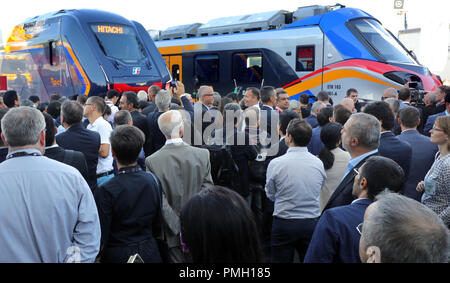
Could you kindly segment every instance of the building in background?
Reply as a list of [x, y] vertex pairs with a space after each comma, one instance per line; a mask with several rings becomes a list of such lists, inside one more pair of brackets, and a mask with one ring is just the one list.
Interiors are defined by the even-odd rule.
[[[427, 55], [434, 54], [433, 50], [428, 49], [426, 43], [421, 45], [422, 29], [420, 28], [416, 28], [414, 29], [400, 30], [398, 34], [398, 38], [405, 46], [408, 50], [412, 50], [417, 56], [420, 63], [425, 64], [422, 59]], [[447, 54], [446, 58], [443, 57], [438, 60], [443, 60], [446, 62], [445, 66], [442, 71], [435, 73], [440, 76], [445, 85], [450, 85], [450, 41], [447, 40]], [[434, 41], [429, 43], [430, 46], [434, 45], [437, 43]], [[450, 39], [450, 25], [448, 31]]]

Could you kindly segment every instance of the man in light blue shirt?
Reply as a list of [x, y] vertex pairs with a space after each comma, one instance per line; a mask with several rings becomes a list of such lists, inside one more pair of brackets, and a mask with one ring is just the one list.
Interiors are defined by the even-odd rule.
[[268, 198], [274, 202], [274, 208], [271, 241], [271, 262], [292, 262], [295, 248], [298, 252], [302, 261], [320, 213], [319, 195], [322, 187], [326, 180], [326, 174], [322, 161], [308, 152], [307, 147], [312, 137], [312, 129], [308, 122], [294, 118], [289, 124], [285, 141], [289, 148], [286, 154], [271, 161], [267, 170], [265, 191]]
[[19, 107], [9, 111], [1, 121], [2, 131], [1, 137], [10, 150], [6, 160], [0, 164], [0, 225], [0, 262], [34, 263], [39, 262], [93, 262], [99, 251], [100, 243], [100, 227], [97, 209], [90, 188], [79, 172], [74, 168], [43, 156], [45, 144], [45, 123], [43, 115], [39, 110], [29, 107]]

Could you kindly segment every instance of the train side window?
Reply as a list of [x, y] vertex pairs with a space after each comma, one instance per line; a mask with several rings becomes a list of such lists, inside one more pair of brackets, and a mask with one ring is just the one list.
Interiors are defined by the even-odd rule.
[[315, 59], [315, 47], [313, 46], [297, 46], [296, 59], [296, 70], [297, 72], [310, 71], [314, 71], [315, 67], [314, 65]]
[[199, 55], [195, 56], [194, 63], [194, 75], [197, 77], [200, 84], [207, 83], [213, 83], [219, 80], [219, 55]]
[[175, 80], [179, 81], [180, 79], [180, 66], [178, 64], [174, 64], [173, 66], [172, 64], [172, 76], [174, 79]]
[[233, 62], [232, 73], [233, 79], [236, 79], [236, 81], [246, 83], [259, 83], [262, 81], [263, 77], [262, 54], [258, 52], [251, 53], [237, 53], [233, 55]]

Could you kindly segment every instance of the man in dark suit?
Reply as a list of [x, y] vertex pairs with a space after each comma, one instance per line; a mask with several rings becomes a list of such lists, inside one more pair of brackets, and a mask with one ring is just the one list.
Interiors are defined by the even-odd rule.
[[270, 135], [268, 136], [272, 136], [271, 125], [272, 119], [272, 115], [276, 115], [278, 113], [277, 112], [274, 108], [277, 102], [277, 94], [274, 88], [269, 86], [266, 86], [261, 89], [260, 93], [260, 97], [262, 104], [262, 106], [260, 106], [260, 121], [262, 121], [261, 128], [261, 129], [265, 131]]
[[310, 124], [313, 129], [318, 126], [317, 115], [320, 110], [321, 109], [326, 107], [326, 104], [320, 101], [317, 101], [312, 104], [311, 113], [308, 117], [303, 120], [305, 120]]
[[150, 113], [154, 111], [157, 107], [156, 106], [155, 100], [156, 94], [160, 91], [160, 87], [156, 85], [152, 85], [148, 90], [148, 95], [150, 102], [149, 100], [149, 105], [144, 108], [141, 113], [146, 116]]
[[[436, 114], [429, 116], [426, 122], [424, 129], [424, 134], [428, 136], [430, 136], [430, 132], [429, 132], [434, 125], [435, 120], [440, 116], [449, 116], [450, 114], [450, 91], [445, 97], [445, 111], [441, 112], [439, 112]], [[440, 110], [435, 110], [438, 111]]]
[[414, 107], [408, 106], [400, 110], [398, 121], [402, 129], [402, 133], [398, 137], [398, 139], [408, 143], [412, 148], [412, 155], [409, 173], [407, 176], [403, 194], [420, 202], [422, 194], [416, 190], [417, 184], [422, 181], [435, 160], [435, 154], [437, 153], [438, 149], [437, 145], [431, 142], [429, 137], [424, 136], [417, 131], [417, 127], [420, 123], [420, 116], [419, 111]]
[[391, 130], [393, 129], [395, 116], [388, 103], [381, 101], [369, 103], [364, 109], [363, 112], [374, 116], [380, 121], [381, 127], [381, 131], [380, 144], [378, 148], [379, 155], [390, 158], [398, 163], [402, 168], [406, 176], [408, 176], [412, 153], [411, 145], [398, 139]]
[[54, 120], [49, 114], [43, 113], [45, 119], [46, 127], [46, 134], [45, 138], [46, 142], [45, 152], [44, 156], [53, 159], [71, 166], [77, 169], [81, 174], [86, 181], [89, 181], [88, 174], [88, 170], [86, 161], [84, 156], [82, 152], [70, 150], [66, 150], [59, 146], [58, 145], [55, 140], [55, 135], [57, 131]]
[[83, 109], [81, 105], [76, 102], [67, 100], [63, 104], [61, 108], [61, 123], [66, 129], [66, 131], [56, 136], [56, 143], [65, 149], [69, 149], [79, 151], [83, 153], [86, 160], [88, 171], [88, 184], [93, 192], [97, 187], [97, 180], [96, 173], [100, 147], [100, 135], [96, 132], [85, 129], [82, 125]]
[[399, 192], [403, 186], [405, 177], [400, 166], [392, 160], [381, 156], [372, 156], [362, 165], [354, 179], [352, 195], [358, 198], [349, 205], [332, 208], [324, 212], [315, 228], [313, 235], [304, 260], [305, 263], [329, 263], [333, 262], [344, 263], [360, 263], [359, 250], [360, 232], [356, 229], [358, 225], [363, 222], [365, 210], [375, 199], [376, 196], [387, 188], [394, 192]]
[[328, 202], [324, 208], [323, 212], [331, 208], [350, 204], [355, 198], [352, 193], [354, 179], [357, 174], [357, 171], [369, 157], [378, 154], [378, 149], [381, 129], [379, 121], [374, 116], [364, 113], [356, 113], [351, 116], [342, 129], [342, 144], [344, 149], [348, 151], [351, 157], [348, 165], [348, 169], [345, 173], [341, 182], [331, 196]]
[[134, 92], [128, 91], [123, 93], [119, 103], [119, 108], [122, 110], [126, 110], [130, 112], [133, 121], [133, 125], [140, 129], [145, 135], [145, 139], [144, 152], [149, 152], [149, 147], [147, 142], [149, 134], [146, 117], [138, 111], [138, 104], [139, 104], [137, 96]]
[[148, 138], [147, 145], [147, 149], [145, 152], [146, 157], [154, 153], [164, 146], [166, 139], [162, 132], [160, 130], [157, 122], [159, 117], [165, 112], [169, 111], [171, 104], [171, 96], [169, 92], [165, 90], [160, 90], [155, 98], [155, 102], [157, 107], [154, 111], [148, 114], [147, 118], [147, 122], [148, 132], [151, 133]]
[[[213, 111], [209, 111], [210, 109], [207, 105], [211, 105], [214, 99], [213, 89], [208, 86], [201, 86], [198, 91], [197, 95], [200, 100], [194, 106], [194, 129], [201, 133], [202, 138], [206, 129], [209, 125], [213, 124], [215, 120]], [[201, 143], [204, 144], [206, 140], [202, 139]], [[197, 145], [199, 144], [194, 144]]]

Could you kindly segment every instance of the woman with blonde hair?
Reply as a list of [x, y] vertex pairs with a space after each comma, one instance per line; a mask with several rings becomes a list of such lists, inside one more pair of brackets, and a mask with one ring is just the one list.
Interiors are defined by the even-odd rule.
[[438, 145], [439, 151], [436, 155], [435, 161], [425, 177], [425, 179], [418, 184], [416, 190], [423, 193], [421, 202], [435, 212], [444, 222], [450, 228], [450, 154], [450, 116], [441, 116], [436, 119], [433, 127], [430, 131], [431, 134], [430, 141]]

